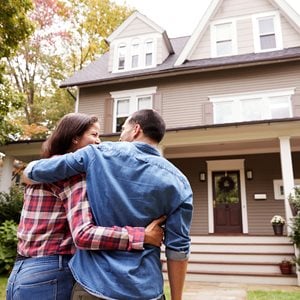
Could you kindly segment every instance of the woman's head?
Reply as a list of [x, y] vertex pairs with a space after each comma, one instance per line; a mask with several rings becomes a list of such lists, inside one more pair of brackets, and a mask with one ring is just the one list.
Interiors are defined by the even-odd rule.
[[100, 127], [99, 122], [97, 117], [81, 113], [71, 113], [64, 116], [59, 122], [56, 128], [46, 141], [44, 143], [42, 149], [42, 157], [46, 158], [50, 157], [54, 155], [59, 155], [74, 151], [85, 146], [89, 144], [96, 144], [100, 143], [99, 135], [100, 133]]

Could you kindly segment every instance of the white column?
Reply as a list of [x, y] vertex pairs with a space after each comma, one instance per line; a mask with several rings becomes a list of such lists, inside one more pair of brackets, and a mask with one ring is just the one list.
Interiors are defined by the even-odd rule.
[[5, 156], [4, 158], [3, 156], [3, 166], [1, 175], [0, 180], [0, 192], [9, 192], [10, 186], [11, 188], [12, 183], [11, 179], [12, 179], [13, 166], [14, 158], [9, 156]]
[[284, 196], [285, 214], [287, 225], [287, 229], [288, 235], [291, 231], [290, 224], [291, 223], [292, 213], [288, 198], [294, 187], [294, 179], [292, 161], [291, 150], [290, 141], [290, 137], [279, 137], [280, 143], [280, 149], [281, 167], [283, 184], [284, 192]]

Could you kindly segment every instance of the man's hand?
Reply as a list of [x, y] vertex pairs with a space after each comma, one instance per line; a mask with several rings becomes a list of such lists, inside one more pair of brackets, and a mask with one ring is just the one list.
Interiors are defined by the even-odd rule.
[[164, 223], [166, 219], [166, 216], [159, 217], [161, 218], [156, 219], [149, 224], [145, 229], [144, 245], [145, 244], [150, 244], [159, 247], [161, 246], [164, 236], [164, 231], [162, 227], [161, 228], [162, 223]]

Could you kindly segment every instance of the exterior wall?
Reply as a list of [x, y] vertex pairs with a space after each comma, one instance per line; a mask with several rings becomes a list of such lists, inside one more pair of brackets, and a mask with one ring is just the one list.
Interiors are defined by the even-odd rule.
[[[282, 178], [281, 174], [280, 157], [280, 153], [274, 153], [270, 154], [262, 154], [239, 156], [218, 157], [218, 159], [236, 159], [245, 158], [245, 169], [249, 169], [253, 170], [253, 180], [246, 180], [246, 190], [248, 215], [249, 231], [249, 235], [273, 235], [273, 231], [270, 222], [271, 218], [275, 215], [285, 216], [284, 204], [284, 200], [275, 200], [273, 185], [273, 180]], [[202, 235], [208, 233], [208, 209], [207, 182], [200, 182], [198, 178], [200, 170], [205, 170], [206, 166], [206, 161], [216, 159], [213, 157], [207, 157], [203, 158], [197, 158], [175, 159], [169, 160], [175, 165], [187, 176], [191, 184], [194, 195], [194, 209], [192, 226], [191, 231], [191, 235]], [[294, 170], [294, 178], [300, 178], [300, 152], [296, 152], [292, 155]], [[267, 194], [267, 200], [254, 200], [254, 193], [262, 193]]]
[[[234, 0], [225, 0], [217, 14], [211, 21], [215, 21], [223, 19], [236, 19], [238, 54], [254, 53], [253, 27], [252, 22], [251, 15], [266, 12], [277, 10], [267, 1], [256, 0], [252, 1], [242, 0], [238, 1]], [[283, 48], [295, 47], [300, 45], [300, 36], [283, 15], [280, 15], [283, 41]], [[211, 49], [210, 26], [208, 26], [202, 38], [189, 59], [192, 60], [207, 58], [211, 57]]]
[[128, 25], [126, 29], [122, 31], [118, 37], [119, 40], [119, 38], [121, 39], [127, 37], [131, 37], [138, 36], [151, 33], [155, 33], [156, 32], [155, 29], [144, 22], [137, 18], [134, 20]]
[[105, 98], [110, 98], [109, 92], [113, 91], [147, 87], [154, 86], [158, 86], [158, 91], [161, 95], [161, 113], [165, 120], [168, 128], [205, 125], [211, 123], [211, 112], [207, 109], [207, 105], [210, 104], [208, 96], [213, 96], [238, 93], [243, 93], [276, 89], [285, 88], [295, 88], [295, 93], [292, 97], [294, 113], [294, 116], [300, 116], [300, 83], [299, 78], [300, 62], [291, 62], [291, 63], [244, 68], [201, 73], [199, 74], [179, 76], [167, 79], [150, 80], [142, 82], [130, 83], [99, 87], [87, 88], [81, 88], [79, 108], [80, 112], [97, 114], [102, 117], [104, 116], [104, 102]]

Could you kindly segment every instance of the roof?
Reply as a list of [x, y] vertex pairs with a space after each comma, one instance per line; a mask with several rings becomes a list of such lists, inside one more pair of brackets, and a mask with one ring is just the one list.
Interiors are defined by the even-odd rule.
[[[131, 15], [108, 39], [110, 41], [117, 37], [127, 26], [130, 22], [137, 18], [141, 19], [148, 24], [164, 35], [165, 40], [170, 42], [170, 54], [164, 62], [156, 67], [131, 71], [114, 73], [108, 71], [109, 51], [96, 60], [61, 83], [60, 87], [82, 86], [89, 85], [98, 85], [122, 81], [122, 82], [131, 81], [139, 79], [145, 79], [149, 77], [160, 77], [184, 74], [187, 72], [203, 72], [223, 68], [233, 68], [259, 64], [268, 64], [300, 59], [300, 47], [291, 48], [269, 52], [259, 53], [254, 53], [214, 58], [210, 58], [195, 60], [189, 60], [188, 58], [209, 24], [211, 18], [219, 8], [224, 0], [213, 0], [201, 20], [193, 34], [189, 36], [170, 39], [167, 36], [165, 31], [143, 15], [137, 12]], [[268, 0], [273, 5], [278, 8], [296, 30], [300, 33], [300, 19], [298, 14], [283, 0]]]

